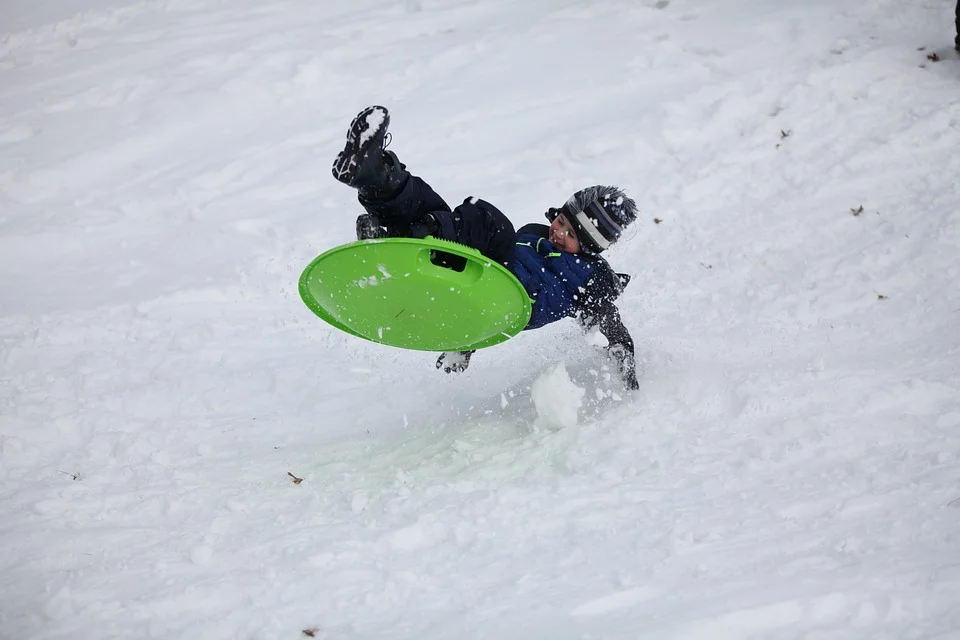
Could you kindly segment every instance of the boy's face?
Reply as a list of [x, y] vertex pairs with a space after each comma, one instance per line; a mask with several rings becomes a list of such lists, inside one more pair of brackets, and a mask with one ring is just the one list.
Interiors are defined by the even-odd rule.
[[560, 213], [552, 222], [549, 229], [548, 239], [561, 250], [572, 253], [578, 253], [580, 250], [580, 242], [573, 227], [564, 214]]

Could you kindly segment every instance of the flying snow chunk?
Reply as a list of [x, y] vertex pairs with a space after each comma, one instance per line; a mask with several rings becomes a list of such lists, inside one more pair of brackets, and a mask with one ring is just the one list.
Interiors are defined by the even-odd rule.
[[531, 390], [532, 399], [538, 415], [535, 425], [542, 428], [553, 429], [576, 426], [578, 419], [578, 413], [585, 393], [584, 389], [577, 386], [571, 380], [564, 364], [560, 363], [541, 375], [533, 384]]

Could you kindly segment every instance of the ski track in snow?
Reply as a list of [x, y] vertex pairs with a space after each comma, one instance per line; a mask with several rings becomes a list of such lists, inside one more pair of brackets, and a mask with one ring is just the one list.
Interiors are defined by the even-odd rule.
[[[305, 628], [324, 638], [960, 638], [960, 482], [960, 294], [957, 287], [960, 249], [960, 59], [930, 62], [918, 48], [948, 41], [947, 11], [937, 3], [817, 1], [794, 7], [762, 0], [527, 3], [365, 0], [344, 8], [243, 0], [138, 2], [126, 5], [75, 0], [38, 7], [16, 0], [0, 39], [0, 453], [0, 638], [297, 638]], [[487, 198], [521, 224], [590, 182], [615, 182], [637, 198], [642, 217], [609, 259], [634, 277], [620, 304], [642, 360], [641, 390], [630, 396], [610, 381], [611, 370], [570, 323], [554, 325], [479, 353], [462, 377], [439, 376], [430, 356], [361, 343], [320, 323], [298, 300], [298, 273], [320, 251], [351, 239], [357, 203], [328, 173], [351, 117], [369, 103], [392, 109], [393, 149], [453, 204], [472, 194]], [[580, 424], [566, 427], [576, 391]], [[547, 381], [559, 389], [553, 413]]]

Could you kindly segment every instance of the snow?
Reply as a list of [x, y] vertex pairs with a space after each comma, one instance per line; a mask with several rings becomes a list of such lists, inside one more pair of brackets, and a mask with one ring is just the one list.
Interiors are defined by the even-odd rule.
[[575, 427], [578, 421], [581, 405], [585, 390], [572, 382], [563, 362], [557, 365], [543, 373], [532, 383], [530, 394], [536, 412], [537, 418], [534, 422], [534, 427], [551, 428]]
[[380, 109], [374, 109], [365, 117], [366, 127], [362, 133], [361, 133], [359, 145], [362, 147], [367, 140], [369, 140], [382, 124], [385, 118], [385, 112]]
[[[321, 638], [960, 638], [960, 287], [960, 60], [952, 52], [952, 5], [942, 2], [717, 0], [510, 2], [360, 0], [350, 4], [259, 1], [8, 0], [0, 11], [0, 571], [0, 638], [303, 638], [305, 630]], [[372, 103], [391, 109], [392, 150], [453, 204], [473, 195], [494, 203], [521, 225], [590, 184], [617, 184], [638, 201], [641, 216], [607, 255], [616, 269], [634, 275], [619, 305], [638, 346], [641, 389], [626, 393], [590, 336], [568, 321], [479, 352], [459, 377], [436, 371], [434, 355], [396, 350], [351, 338], [320, 322], [299, 300], [296, 278], [316, 254], [352, 239], [358, 204], [329, 173], [352, 117]]]

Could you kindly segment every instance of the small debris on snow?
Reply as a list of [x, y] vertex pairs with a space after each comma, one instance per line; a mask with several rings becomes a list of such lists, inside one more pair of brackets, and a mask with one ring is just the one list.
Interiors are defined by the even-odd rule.
[[785, 130], [781, 129], [780, 132], [781, 135], [780, 142], [776, 144], [775, 148], [779, 149], [782, 145], [782, 141], [788, 138], [792, 135], [792, 130]]

